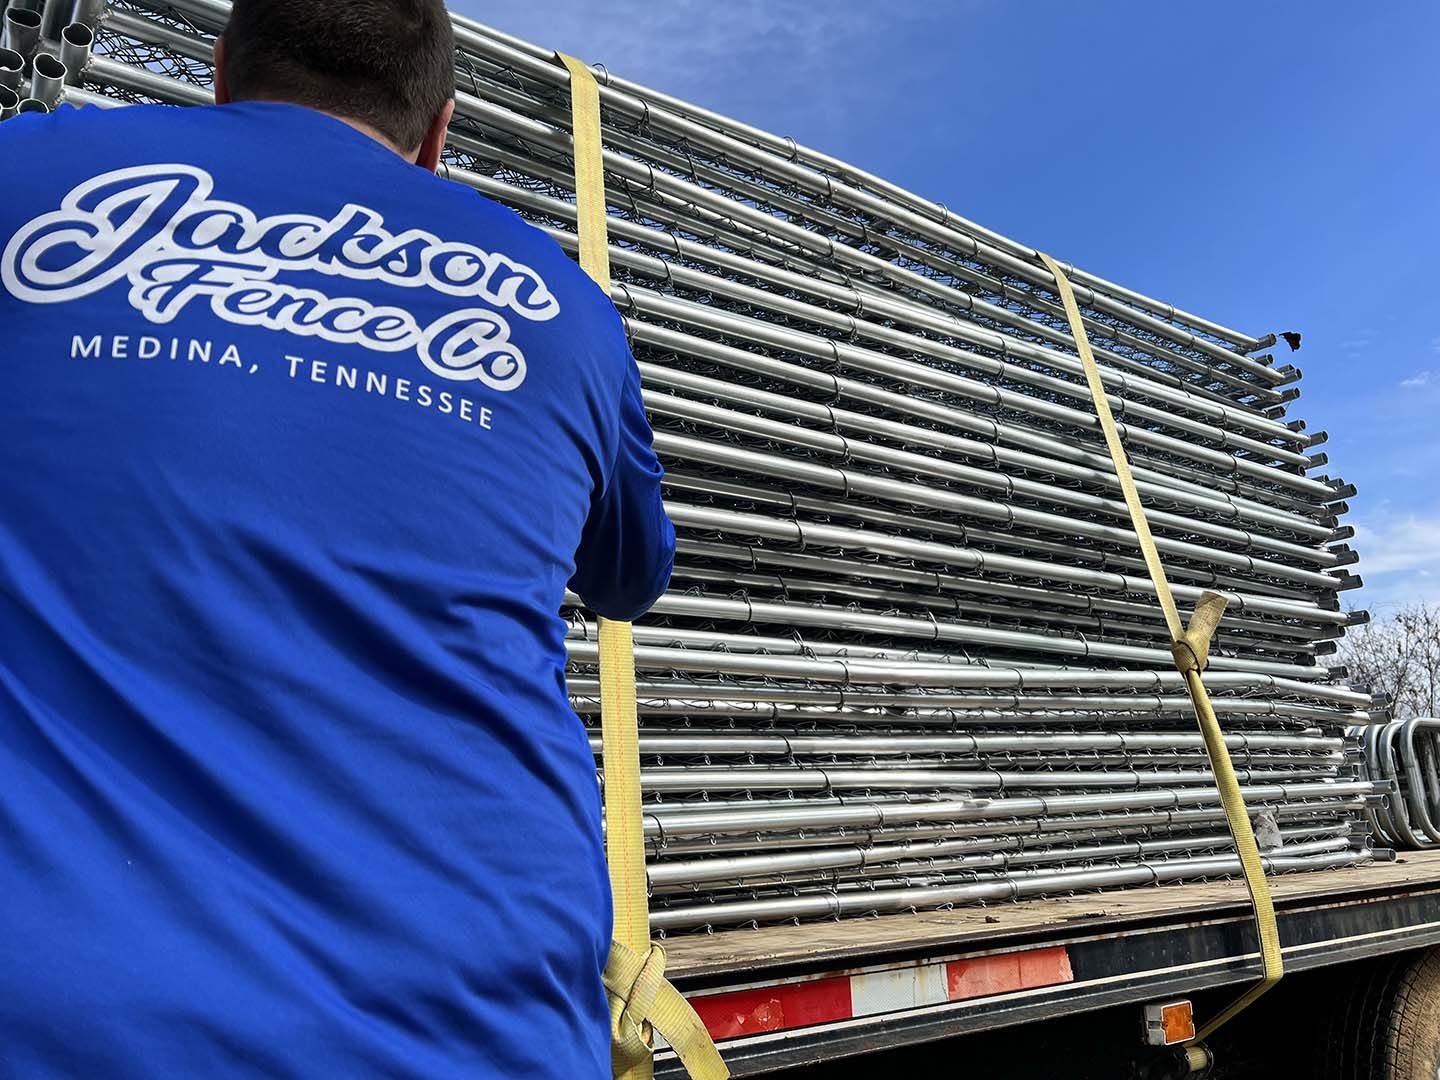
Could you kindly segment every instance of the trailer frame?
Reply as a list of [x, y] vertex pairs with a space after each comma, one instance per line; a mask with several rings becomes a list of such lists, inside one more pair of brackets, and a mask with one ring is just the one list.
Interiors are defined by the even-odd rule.
[[[1011, 904], [684, 936], [669, 941], [670, 976], [706, 1020], [734, 1076], [745, 1076], [1128, 1004], [1139, 1004], [1256, 979], [1261, 966], [1243, 883], [1227, 880], [1032, 900]], [[1416, 853], [1357, 869], [1289, 875], [1273, 882], [1286, 970], [1298, 972], [1440, 944], [1440, 855], [1440, 851]], [[656, 1076], [666, 1080], [684, 1075], [672, 1052], [662, 1048], [656, 1057]]]

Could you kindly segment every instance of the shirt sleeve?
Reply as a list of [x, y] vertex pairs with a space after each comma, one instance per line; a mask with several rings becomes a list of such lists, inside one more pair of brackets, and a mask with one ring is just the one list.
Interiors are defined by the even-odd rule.
[[644, 410], [639, 372], [634, 359], [626, 355], [627, 372], [620, 397], [617, 455], [605, 487], [593, 500], [576, 556], [576, 571], [569, 584], [589, 608], [608, 619], [630, 621], [648, 610], [669, 585], [675, 557], [675, 533], [663, 507], [661, 488], [663, 469], [653, 449], [651, 429]]

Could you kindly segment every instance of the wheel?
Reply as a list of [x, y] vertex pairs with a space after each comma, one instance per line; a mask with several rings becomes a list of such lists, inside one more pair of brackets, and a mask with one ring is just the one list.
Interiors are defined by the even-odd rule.
[[1355, 980], [1336, 1012], [1336, 1019], [1327, 1035], [1325, 1080], [1436, 1080], [1440, 1073], [1440, 951], [1430, 950], [1383, 960], [1353, 970]]
[[1431, 950], [1422, 954], [1401, 972], [1385, 1030], [1386, 1062], [1389, 1071], [1383, 1074], [1389, 1080], [1435, 1080], [1440, 1074], [1440, 951]]

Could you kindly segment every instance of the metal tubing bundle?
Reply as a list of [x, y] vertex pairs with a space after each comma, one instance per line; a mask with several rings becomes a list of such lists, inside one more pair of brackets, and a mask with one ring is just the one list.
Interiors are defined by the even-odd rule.
[[[1033, 250], [856, 168], [786, 140], [606, 74], [601, 80], [614, 294], [639, 361], [680, 545], [672, 589], [635, 631], [654, 926], [669, 931], [910, 909], [1227, 875], [1238, 870], [1212, 773], [1097, 422], [1055, 281]], [[1302, 373], [1262, 352], [1276, 341], [1245, 334], [1067, 266], [1177, 599], [1188, 606], [1209, 588], [1230, 598], [1206, 677], [1271, 873], [1352, 865], [1374, 857], [1368, 830], [1388, 777], [1359, 771], [1361, 731], [1384, 711], [1325, 659], [1362, 612], [1343, 612], [1338, 594], [1359, 585], [1341, 517], [1353, 487], [1323, 474], [1325, 435], [1287, 416]], [[513, 207], [573, 253], [577, 247], [567, 73], [546, 50], [456, 16], [458, 105], [444, 172], [450, 179]], [[225, 0], [125, 0], [96, 23], [90, 7], [63, 41], [76, 50], [97, 30], [71, 102], [192, 104], [209, 100], [211, 43], [229, 15]], [[572, 596], [567, 606], [572, 702], [598, 740], [597, 628]]]
[[22, 112], [47, 112], [59, 105], [67, 83], [77, 83], [90, 60], [94, 38], [92, 29], [103, 7], [92, 0], [0, 0], [0, 121]]
[[1391, 798], [1377, 800], [1369, 809], [1369, 821], [1375, 836], [1395, 848], [1419, 850], [1440, 844], [1440, 718], [1413, 718], [1351, 730], [1351, 734], [1360, 740], [1363, 748], [1363, 773], [1374, 781], [1390, 784]]

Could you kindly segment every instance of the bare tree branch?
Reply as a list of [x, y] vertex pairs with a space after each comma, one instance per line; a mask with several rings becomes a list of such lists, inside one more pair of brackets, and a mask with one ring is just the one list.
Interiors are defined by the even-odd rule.
[[1440, 716], [1440, 605], [1413, 604], [1402, 607], [1386, 618], [1350, 631], [1341, 643], [1340, 653], [1354, 683], [1367, 684], [1371, 692], [1382, 692], [1389, 696], [1391, 713], [1398, 718]]

